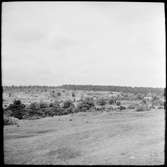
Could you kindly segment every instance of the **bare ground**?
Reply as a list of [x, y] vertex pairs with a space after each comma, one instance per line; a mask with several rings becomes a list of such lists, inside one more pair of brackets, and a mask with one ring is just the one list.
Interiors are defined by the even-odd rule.
[[23, 120], [20, 127], [12, 126], [4, 126], [4, 158], [5, 164], [67, 164], [74, 165], [72, 164], [93, 165], [99, 164], [120, 165], [157, 165], [164, 164], [164, 135], [165, 125], [164, 110], [151, 110], [153, 111], [141, 112], [128, 111], [116, 112], [108, 112], [99, 113], [95, 112], [87, 113], [80, 113], [63, 116], [58, 116], [51, 118], [47, 118], [36, 120]]

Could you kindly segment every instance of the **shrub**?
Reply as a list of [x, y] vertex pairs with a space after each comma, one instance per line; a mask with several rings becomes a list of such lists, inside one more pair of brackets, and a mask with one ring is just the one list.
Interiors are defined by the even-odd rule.
[[61, 93], [59, 92], [58, 91], [57, 96], [61, 96]]
[[159, 97], [158, 97], [154, 95], [152, 98], [152, 101], [159, 101], [160, 100]]
[[62, 114], [66, 114], [73, 113], [75, 111], [75, 107], [72, 101], [71, 100], [68, 100], [64, 101], [61, 109], [60, 110], [61, 115]]
[[128, 109], [135, 109], [136, 108], [136, 104], [130, 104], [128, 107]]
[[116, 104], [118, 106], [122, 105], [121, 104], [121, 102], [117, 101]]
[[151, 109], [146, 105], [139, 105], [136, 107], [136, 111], [149, 111]]
[[18, 100], [15, 100], [12, 105], [11, 103], [7, 108], [7, 110], [11, 110], [12, 111], [11, 116], [15, 117], [19, 119], [22, 119], [23, 118], [25, 105], [20, 102], [22, 101]]
[[95, 106], [95, 110], [98, 111], [103, 111], [104, 109], [104, 107], [102, 106]]
[[51, 103], [50, 102], [49, 107], [53, 107], [53, 105], [55, 104]]
[[4, 116], [3, 121], [4, 125], [19, 125], [19, 120], [18, 119], [13, 117], [9, 117], [5, 115]]
[[142, 101], [143, 104], [146, 104], [147, 102], [144, 98]]
[[63, 102], [63, 106], [61, 107], [65, 108], [63, 109], [68, 108], [74, 105], [72, 101], [71, 100], [67, 100]]
[[9, 116], [8, 117], [12, 115], [12, 111], [8, 109], [4, 109], [4, 112], [5, 116]]
[[53, 103], [51, 103], [49, 109], [50, 107], [50, 111], [48, 111], [48, 115], [52, 116], [56, 115], [60, 115], [62, 111], [62, 108], [60, 106], [60, 102], [56, 101]]
[[138, 100], [142, 100], [144, 96], [145, 95], [139, 94], [137, 94], [137, 98]]
[[48, 104], [44, 102], [40, 102], [39, 106], [41, 107], [39, 108], [47, 108], [48, 106]]
[[124, 106], [120, 106], [120, 110], [125, 110], [127, 108]]
[[49, 107], [60, 107], [60, 102], [59, 101], [55, 101], [51, 103], [50, 102]]
[[50, 116], [59, 115], [57, 113], [57, 109], [56, 109], [53, 107], [47, 107], [49, 108], [44, 108], [43, 107], [42, 112], [46, 118], [46, 116]]
[[164, 106], [165, 108], [165, 103], [166, 105], [165, 101], [159, 100], [159, 104], [160, 106]]
[[94, 103], [93, 99], [89, 98], [87, 98], [83, 100], [77, 105], [75, 112], [81, 112], [79, 111], [84, 112], [85, 112], [89, 110], [94, 107]]
[[71, 107], [64, 109], [60, 111], [60, 115], [63, 115], [73, 113], [75, 112], [75, 107], [72, 107], [71, 105]]
[[98, 104], [102, 106], [106, 105], [106, 103], [105, 99], [102, 98], [98, 100], [97, 103]]
[[75, 93], [73, 91], [72, 93], [72, 97], [75, 97]]
[[29, 107], [29, 108], [33, 110], [37, 110], [40, 109], [40, 104], [36, 102], [34, 102], [30, 104]]
[[164, 106], [158, 106], [158, 109], [164, 109]]
[[114, 99], [110, 99], [109, 102], [110, 106], [111, 105], [115, 103], [115, 100]]
[[3, 104], [5, 105], [2, 107], [7, 108], [8, 107], [7, 104]]
[[28, 107], [25, 108], [26, 113], [25, 111], [24, 119], [35, 117], [44, 117], [44, 114], [41, 107], [40, 108], [40, 103], [35, 102], [31, 103]]

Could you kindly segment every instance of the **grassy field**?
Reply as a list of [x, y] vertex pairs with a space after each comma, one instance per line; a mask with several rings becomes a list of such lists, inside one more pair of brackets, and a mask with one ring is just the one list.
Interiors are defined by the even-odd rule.
[[146, 112], [125, 111], [115, 112], [91, 112], [81, 113], [83, 112], [61, 116], [57, 116], [48, 118], [44, 118], [36, 120], [21, 120], [20, 127], [14, 126], [4, 126], [4, 158], [5, 164], [60, 164], [67, 164], [74, 165], [72, 164], [93, 165], [99, 164], [120, 165], [159, 165], [164, 163], [164, 110], [155, 110], [151, 110]]

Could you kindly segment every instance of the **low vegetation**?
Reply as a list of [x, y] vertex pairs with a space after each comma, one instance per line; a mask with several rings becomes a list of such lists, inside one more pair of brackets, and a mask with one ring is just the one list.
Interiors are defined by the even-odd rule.
[[143, 105], [141, 104], [136, 107], [136, 111], [149, 111], [151, 108], [147, 105]]
[[[25, 103], [25, 101], [19, 100], [14, 100], [10, 105], [4, 104], [4, 125], [11, 124], [15, 124], [10, 122], [12, 122], [13, 118], [20, 119], [37, 119], [45, 117], [52, 117], [58, 115], [63, 115], [80, 112], [102, 111], [119, 111], [128, 109], [132, 109], [132, 111], [147, 111], [151, 109], [164, 109], [166, 104], [164, 98], [164, 94], [161, 89], [146, 89], [151, 91], [152, 90], [151, 95], [146, 91], [144, 92], [140, 91], [145, 89], [135, 88], [115, 87], [109, 87], [83, 86], [63, 86], [61, 90], [57, 90], [53, 87], [36, 87], [7, 87], [3, 88], [7, 93], [7, 97], [11, 99], [14, 97], [14, 92], [25, 92], [25, 95], [29, 90], [31, 91], [27, 93], [34, 93], [34, 96], [38, 98], [38, 94], [42, 92], [45, 93], [43, 100], [39, 100], [39, 102], [35, 102], [31, 101], [29, 103]], [[45, 101], [46, 91], [51, 99], [49, 103]], [[85, 91], [81, 94], [76, 91], [82, 89]], [[108, 90], [108, 93], [99, 93], [104, 90]], [[139, 92], [131, 91], [133, 90], [140, 90]], [[84, 94], [89, 95], [84, 98]], [[89, 89], [94, 90], [89, 92]], [[4, 102], [8, 101], [5, 98]], [[79, 93], [80, 94], [80, 98], [78, 98]], [[68, 89], [70, 89], [70, 93], [69, 93]], [[129, 91], [127, 94], [127, 89]], [[118, 91], [116, 93], [113, 91]], [[10, 90], [14, 90], [13, 92]]]
[[12, 117], [6, 116], [4, 114], [3, 122], [4, 120], [3, 124], [4, 122], [4, 125], [15, 125], [19, 126], [19, 119], [15, 118], [16, 117]]
[[98, 105], [102, 106], [106, 105], [107, 102], [106, 101], [104, 98], [102, 98], [98, 100], [97, 103]]

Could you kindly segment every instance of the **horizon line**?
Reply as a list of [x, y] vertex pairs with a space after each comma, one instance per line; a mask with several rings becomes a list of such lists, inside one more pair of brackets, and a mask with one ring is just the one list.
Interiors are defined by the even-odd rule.
[[90, 84], [68, 84], [54, 85], [34, 85], [36, 84], [30, 85], [19, 85], [13, 84], [11, 85], [2, 85], [2, 87], [13, 87], [11, 86], [16, 87], [29, 87], [29, 86], [33, 87], [37, 86], [38, 87], [55, 87], [70, 86], [103, 86], [108, 87], [106, 86], [120, 87], [124, 87], [139, 88], [154, 88], [163, 89], [167, 87], [158, 87], [144, 86], [129, 86], [125, 85], [127, 86], [113, 85], [106, 85], [98, 84], [100, 85]]

